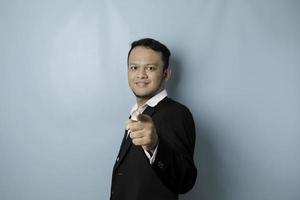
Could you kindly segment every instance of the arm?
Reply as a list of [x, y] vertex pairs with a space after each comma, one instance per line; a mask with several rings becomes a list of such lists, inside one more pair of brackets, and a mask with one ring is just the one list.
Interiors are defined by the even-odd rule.
[[171, 111], [165, 113], [164, 117], [157, 122], [156, 128], [159, 140], [159, 145], [157, 151], [156, 157], [152, 167], [164, 183], [173, 191], [177, 193], [186, 193], [194, 186], [197, 175], [197, 170], [194, 164], [193, 157], [195, 142], [195, 127], [192, 115], [186, 107]]

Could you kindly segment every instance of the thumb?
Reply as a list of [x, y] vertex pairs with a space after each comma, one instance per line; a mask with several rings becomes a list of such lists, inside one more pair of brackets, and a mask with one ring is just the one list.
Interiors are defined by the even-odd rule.
[[137, 116], [137, 120], [143, 122], [147, 122], [152, 120], [150, 116], [144, 114], [140, 114]]

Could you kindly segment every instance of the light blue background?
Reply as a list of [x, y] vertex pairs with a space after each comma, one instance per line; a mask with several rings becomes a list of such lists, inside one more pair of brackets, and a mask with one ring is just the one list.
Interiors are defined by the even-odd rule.
[[243, 0], [200, 0], [196, 1], [156, 0], [148, 1], [134, 0], [130, 1], [62, 0], [40, 1], [36, 0], [0, 0], [0, 200], [100, 200], [109, 199], [111, 172], [122, 138], [125, 121], [135, 100], [127, 85], [126, 68], [126, 57], [131, 41], [144, 37], [154, 37], [168, 45], [172, 52], [173, 79], [169, 82], [169, 95], [190, 107], [197, 126], [197, 140], [195, 158], [199, 173], [196, 185], [192, 191], [180, 199], [203, 200], [300, 200], [300, 47], [300, 2], [296, 0], [249, 1]]

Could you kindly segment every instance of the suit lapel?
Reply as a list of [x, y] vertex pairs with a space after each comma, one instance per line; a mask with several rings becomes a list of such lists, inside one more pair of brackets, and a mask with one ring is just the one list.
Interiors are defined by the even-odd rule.
[[132, 145], [131, 138], [126, 136], [128, 132], [129, 131], [125, 130], [124, 138], [123, 139], [119, 152], [114, 168], [114, 170], [116, 169], [123, 160], [131, 145]]
[[146, 106], [148, 107], [144, 110], [143, 114], [147, 115], [151, 117], [153, 114], [155, 110], [155, 107]]

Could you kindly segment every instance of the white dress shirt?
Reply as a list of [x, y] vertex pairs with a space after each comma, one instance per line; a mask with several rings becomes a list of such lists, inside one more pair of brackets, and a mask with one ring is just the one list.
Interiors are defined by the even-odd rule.
[[[153, 107], [155, 106], [162, 100], [167, 96], [167, 92], [165, 89], [163, 90], [148, 100], [145, 104], [138, 108], [137, 102], [134, 106], [133, 106], [130, 113], [132, 121], [133, 120], [137, 120], [137, 116], [142, 113], [144, 112], [144, 111], [148, 106]], [[157, 145], [152, 156], [151, 156], [149, 152], [144, 149], [145, 154], [149, 160], [150, 162], [150, 164], [152, 164], [154, 163], [157, 152], [157, 149], [158, 145]], [[131, 131], [128, 131], [128, 135], [130, 132]]]

